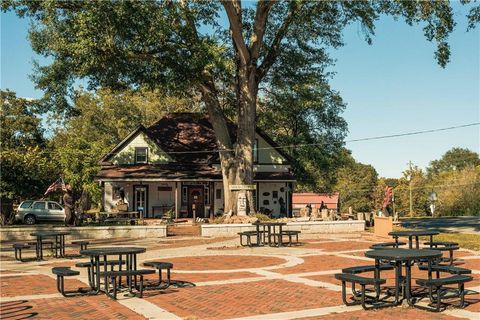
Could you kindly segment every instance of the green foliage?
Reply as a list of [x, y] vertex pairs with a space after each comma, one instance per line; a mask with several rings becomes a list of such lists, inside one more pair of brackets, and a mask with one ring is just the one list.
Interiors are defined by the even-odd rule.
[[428, 195], [431, 190], [424, 171], [414, 165], [411, 170], [409, 169], [403, 172], [403, 176], [398, 181], [398, 185], [394, 188], [395, 196], [395, 206], [399, 216], [406, 216], [410, 214], [410, 183], [412, 190], [412, 205], [413, 215], [424, 215], [428, 213]]
[[38, 198], [42, 196], [48, 186], [58, 177], [59, 171], [47, 143], [43, 137], [43, 131], [41, 127], [41, 119], [35, 114], [36, 106], [35, 101], [31, 101], [21, 98], [17, 98], [15, 93], [8, 91], [1, 91], [0, 128], [0, 152], [1, 166], [0, 195], [2, 199], [8, 199], [20, 201], [27, 198]]
[[460, 171], [468, 167], [480, 165], [480, 159], [478, 153], [469, 150], [464, 148], [453, 148], [448, 151], [438, 160], [434, 160], [430, 162], [430, 166], [427, 168], [427, 172], [430, 178], [444, 172], [456, 171]]
[[321, 61], [326, 59], [319, 57], [323, 52], [314, 51], [307, 55], [299, 56], [287, 49], [280, 55], [278, 63], [272, 68], [270, 86], [261, 88], [264, 93], [260, 99], [258, 110], [258, 123], [263, 128], [281, 145], [291, 146], [283, 150], [291, 155], [294, 160], [293, 167], [299, 183], [296, 190], [329, 192], [335, 181], [335, 171], [341, 163], [341, 149], [347, 129], [347, 124], [340, 114], [344, 111], [345, 105], [338, 93], [330, 88], [324, 76], [323, 64], [315, 64], [315, 61]]
[[258, 213], [254, 216], [256, 217], [258, 221], [263, 222], [273, 221], [275, 219], [272, 219], [268, 216], [264, 214]]
[[350, 156], [348, 161], [344, 167], [340, 168], [337, 172], [337, 183], [335, 187], [335, 190], [340, 193], [341, 203], [341, 211], [346, 212], [351, 205], [354, 211], [365, 212], [373, 210], [375, 202], [374, 193], [377, 182], [377, 172], [371, 165], [367, 165], [357, 162]]

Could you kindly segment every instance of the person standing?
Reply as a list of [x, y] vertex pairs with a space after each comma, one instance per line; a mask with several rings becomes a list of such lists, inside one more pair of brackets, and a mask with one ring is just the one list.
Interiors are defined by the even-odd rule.
[[63, 201], [65, 213], [65, 226], [73, 226], [75, 220], [74, 205], [73, 197], [72, 192], [72, 188], [70, 184], [66, 184], [64, 190]]

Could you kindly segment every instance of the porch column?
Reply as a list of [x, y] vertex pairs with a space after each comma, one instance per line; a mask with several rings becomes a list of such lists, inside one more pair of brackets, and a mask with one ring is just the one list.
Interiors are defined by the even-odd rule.
[[100, 183], [101, 191], [101, 206], [100, 211], [103, 212], [105, 211], [105, 184], [102, 180]]
[[178, 200], [179, 200], [179, 182], [175, 182], [175, 219], [178, 219], [179, 212], [180, 208], [180, 204]]

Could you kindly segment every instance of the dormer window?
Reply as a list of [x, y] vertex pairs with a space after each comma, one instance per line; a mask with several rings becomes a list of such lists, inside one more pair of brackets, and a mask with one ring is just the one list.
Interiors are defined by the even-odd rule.
[[253, 147], [253, 157], [254, 163], [258, 163], [258, 139], [255, 139]]
[[147, 163], [148, 155], [148, 148], [144, 147], [136, 147], [135, 150], [135, 162], [136, 164]]

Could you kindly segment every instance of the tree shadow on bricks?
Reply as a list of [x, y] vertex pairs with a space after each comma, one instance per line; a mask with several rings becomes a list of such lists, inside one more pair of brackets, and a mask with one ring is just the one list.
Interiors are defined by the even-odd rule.
[[33, 308], [31, 307], [33, 306], [27, 305], [28, 301], [26, 300], [21, 300], [17, 301], [13, 301], [0, 303], [0, 319], [6, 319], [17, 320], [33, 318], [39, 314], [36, 312], [25, 312]]

